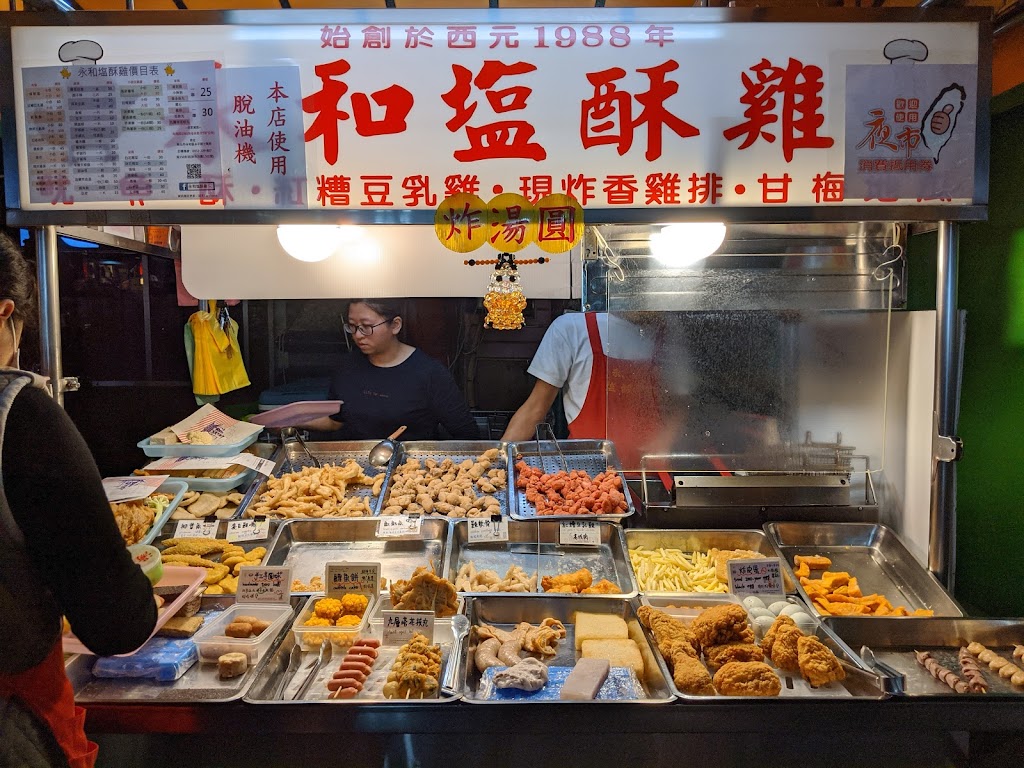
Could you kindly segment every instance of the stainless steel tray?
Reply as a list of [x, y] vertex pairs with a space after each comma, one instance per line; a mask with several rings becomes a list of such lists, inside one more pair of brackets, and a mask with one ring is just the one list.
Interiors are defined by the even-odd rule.
[[[386, 501], [398, 476], [398, 468], [410, 458], [422, 462], [431, 459], [441, 462], [448, 458], [457, 464], [469, 459], [474, 461], [484, 452], [491, 449], [498, 449], [499, 454], [491, 469], [506, 470], [506, 487], [490, 495], [476, 489], [477, 496], [493, 496], [498, 499], [502, 515], [508, 515], [508, 501], [507, 486], [513, 482], [509, 471], [507, 443], [495, 441], [412, 441], [399, 443], [389, 466], [385, 489], [381, 496], [378, 514], [388, 506]], [[445, 517], [439, 514], [431, 516]]]
[[943, 666], [962, 676], [957, 657], [960, 647], [976, 641], [1024, 669], [1024, 662], [1015, 662], [1012, 655], [1014, 645], [1024, 643], [1024, 618], [952, 618], [878, 617], [868, 623], [851, 617], [825, 617], [824, 622], [851, 647], [859, 649], [865, 662], [876, 665], [882, 672], [894, 678], [893, 693], [909, 697], [928, 696], [1007, 696], [1024, 697], [1024, 688], [1013, 686], [982, 662], [978, 664], [990, 689], [987, 694], [974, 693], [958, 694], [932, 676], [916, 662], [914, 651], [930, 651]]
[[[470, 624], [486, 623], [509, 630], [522, 621], [536, 625], [548, 617], [557, 619], [566, 625], [567, 637], [559, 641], [556, 657], [541, 659], [550, 666], [574, 666], [577, 659], [575, 648], [573, 616], [577, 611], [613, 614], [623, 618], [629, 627], [630, 637], [637, 642], [644, 660], [645, 672], [641, 682], [647, 698], [630, 701], [595, 701], [589, 702], [547, 701], [543, 704], [575, 704], [592, 705], [634, 703], [647, 705], [671, 702], [674, 698], [669, 682], [668, 671], [663, 661], [652, 648], [636, 617], [637, 601], [610, 596], [600, 596], [594, 599], [583, 596], [569, 595], [558, 597], [505, 597], [490, 595], [467, 598], [466, 604]], [[463, 700], [470, 703], [499, 705], [513, 702], [487, 700], [476, 697], [481, 678], [473, 662], [473, 649], [468, 638], [460, 655], [460, 664], [457, 673]]]
[[[509, 542], [468, 543], [469, 524], [465, 521], [455, 522], [449, 539], [445, 573], [448, 580], [454, 583], [460, 568], [471, 560], [478, 570], [491, 569], [503, 578], [511, 565], [519, 565], [529, 574], [538, 573], [536, 593], [544, 593], [541, 584], [542, 577], [568, 573], [587, 567], [591, 572], [595, 583], [604, 578], [619, 585], [623, 597], [636, 596], [638, 590], [626, 549], [626, 542], [621, 526], [607, 521], [598, 521], [601, 541], [599, 546], [559, 546], [559, 520], [536, 520], [530, 521], [509, 521]], [[525, 593], [464, 592], [465, 595], [521, 595]], [[579, 597], [593, 599], [603, 595], [580, 595]]]
[[516, 474], [513, 466], [520, 460], [545, 472], [552, 473], [565, 469], [585, 471], [592, 476], [612, 469], [619, 474], [628, 508], [625, 512], [615, 515], [543, 515], [540, 519], [576, 518], [583, 519], [609, 519], [620, 520], [635, 514], [635, 507], [626, 483], [614, 445], [611, 441], [587, 440], [565, 440], [556, 442], [543, 441], [527, 441], [509, 444], [510, 483], [508, 489], [510, 517], [515, 520], [533, 520], [538, 519], [534, 505], [526, 501], [525, 492], [515, 486]]
[[[892, 530], [880, 524], [852, 523], [768, 523], [764, 527], [770, 539], [783, 558], [784, 564], [804, 600], [818, 613], [814, 604], [796, 578], [793, 569], [793, 557], [797, 555], [824, 555], [832, 560], [831, 571], [845, 571], [856, 577], [863, 594], [882, 594], [894, 605], [904, 605], [910, 610], [931, 608], [936, 616], [958, 617], [964, 615], [959, 605], [948, 595], [934, 576], [918, 562]], [[856, 621], [882, 618], [862, 615], [846, 617]]]
[[[308, 584], [313, 576], [324, 577], [325, 563], [330, 562], [380, 562], [381, 576], [391, 582], [397, 579], [408, 579], [417, 567], [430, 565], [437, 573], [443, 573], [444, 559], [448, 533], [448, 521], [440, 518], [422, 519], [419, 536], [379, 539], [375, 536], [378, 520], [371, 518], [341, 520], [289, 520], [281, 524], [264, 560], [263, 565], [286, 565], [292, 567], [292, 578]], [[317, 590], [305, 591], [294, 591], [293, 594], [308, 595]]]
[[[834, 653], [843, 665], [846, 675], [844, 680], [821, 687], [812, 687], [797, 674], [790, 673], [774, 668], [783, 685], [778, 697], [697, 696], [680, 691], [670, 676], [669, 681], [674, 694], [680, 699], [707, 702], [709, 698], [754, 700], [789, 699], [830, 699], [857, 698], [880, 699], [887, 697], [886, 677], [871, 668], [821, 621], [817, 620], [814, 634]], [[642, 602], [660, 610], [666, 610], [670, 605], [684, 610], [678, 612], [668, 611], [687, 624], [704, 609], [717, 605], [740, 602], [737, 597], [727, 594], [704, 595], [683, 594], [674, 596], [643, 596]], [[655, 652], [662, 657], [652, 634], [648, 633]]]
[[[441, 690], [438, 698], [399, 700], [388, 699], [378, 692], [365, 692], [352, 699], [329, 699], [326, 685], [344, 657], [344, 649], [335, 648], [331, 661], [325, 664], [317, 673], [303, 699], [291, 699], [301, 686], [312, 663], [317, 657], [317, 652], [304, 652], [297, 670], [288, 681], [281, 679], [287, 672], [290, 655], [295, 643], [295, 634], [289, 630], [275, 653], [262, 668], [245, 697], [246, 702], [257, 704], [321, 703], [335, 705], [383, 704], [418, 705], [436, 705], [454, 701], [461, 697], [460, 693], [452, 688], [461, 642], [468, 626], [464, 615], [457, 615], [447, 619], [435, 619], [434, 642], [440, 645], [442, 654], [441, 675]], [[383, 632], [382, 610], [391, 608], [390, 600], [385, 597], [379, 603], [362, 637], [382, 638]], [[382, 648], [371, 679], [383, 683], [398, 648]]]
[[[381, 494], [373, 498], [371, 486], [350, 484], [346, 487], [345, 498], [362, 497], [367, 498], [372, 514], [377, 515], [380, 511], [380, 502], [383, 497], [383, 488], [387, 485], [389, 468], [381, 469], [370, 465], [368, 459], [369, 452], [379, 441], [337, 441], [335, 442], [310, 442], [304, 443], [311, 454], [323, 464], [340, 464], [350, 460], [357, 461], [366, 475], [375, 476], [381, 472], [385, 473], [385, 479]], [[274, 478], [293, 471], [298, 471], [313, 464], [300, 443], [296, 441], [290, 441], [279, 447], [275, 455]], [[266, 489], [267, 479], [259, 475], [254, 483], [255, 489], [251, 487], [246, 496], [246, 508], [252, 505]], [[321, 518], [329, 520], [346, 518]], [[239, 514], [245, 514], [241, 506]]]
[[[197, 662], [174, 682], [160, 682], [150, 679], [129, 679], [93, 678], [91, 671], [97, 657], [83, 654], [68, 660], [65, 669], [74, 689], [76, 702], [80, 704], [103, 703], [162, 704], [202, 702], [228, 702], [240, 699], [275, 652], [291, 623], [289, 620], [263, 657], [243, 675], [232, 679], [224, 680], [219, 677], [217, 665]], [[203, 598], [201, 612], [221, 611], [234, 604], [233, 596], [220, 596], [212, 598]], [[301, 603], [296, 599], [291, 602], [293, 610]]]
[[[713, 547], [724, 550], [743, 549], [761, 553], [766, 557], [775, 557], [780, 556], [763, 531], [753, 529], [741, 530], [651, 529], [629, 529], [624, 532], [627, 545], [627, 560], [633, 570], [632, 563], [629, 559], [628, 550], [640, 547], [650, 550], [662, 548], [669, 549], [677, 549], [687, 553], [698, 551], [705, 553]], [[794, 593], [796, 589], [792, 575], [784, 570], [784, 580], [787, 593]], [[634, 573], [639, 591], [657, 595], [657, 591], [645, 590]]]

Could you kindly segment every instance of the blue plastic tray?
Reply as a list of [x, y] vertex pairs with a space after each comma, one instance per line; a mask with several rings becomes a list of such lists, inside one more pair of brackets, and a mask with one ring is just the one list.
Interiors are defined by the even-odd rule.
[[146, 456], [155, 458], [188, 456], [193, 457], [221, 457], [234, 455], [239, 453], [257, 441], [260, 432], [257, 431], [243, 440], [228, 444], [202, 445], [179, 443], [168, 445], [159, 445], [151, 444], [149, 436], [136, 444], [144, 452]]
[[201, 492], [226, 492], [249, 483], [255, 475], [255, 470], [247, 468], [238, 475], [226, 478], [209, 478], [205, 477], [195, 478], [174, 478], [186, 482], [190, 490]]
[[[544, 688], [533, 692], [512, 688], [499, 689], [494, 686], [493, 677], [496, 672], [506, 669], [506, 667], [490, 667], [483, 673], [476, 698], [493, 701], [559, 701], [561, 689], [572, 667], [550, 666], [548, 670], [549, 678]], [[595, 700], [604, 701], [627, 701], [647, 698], [641, 685], [634, 671], [627, 667], [611, 667], [606, 681], [599, 691]]]
[[168, 479], [154, 492], [172, 496], [171, 502], [161, 515], [156, 518], [146, 535], [140, 540], [140, 544], [150, 544], [159, 534], [170, 517], [177, 508], [188, 489], [188, 485], [183, 479]]

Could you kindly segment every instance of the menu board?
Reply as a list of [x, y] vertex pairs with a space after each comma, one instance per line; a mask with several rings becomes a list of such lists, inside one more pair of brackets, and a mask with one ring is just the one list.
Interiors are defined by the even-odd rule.
[[33, 67], [22, 69], [30, 197], [32, 203], [68, 204], [120, 200], [184, 200], [221, 196], [220, 142], [218, 137], [215, 69], [213, 60], [173, 63], [96, 66], [69, 63], [63, 66]]

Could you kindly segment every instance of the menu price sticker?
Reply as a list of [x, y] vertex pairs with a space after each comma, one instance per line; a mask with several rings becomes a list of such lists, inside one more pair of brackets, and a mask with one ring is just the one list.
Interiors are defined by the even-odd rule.
[[595, 521], [572, 520], [560, 522], [559, 527], [559, 545], [599, 546], [601, 542], [601, 534], [599, 524]]
[[434, 611], [406, 611], [384, 610], [382, 614], [383, 622], [383, 631], [382, 646], [401, 646], [410, 641], [416, 633], [426, 636], [429, 643], [433, 644], [435, 616]]
[[219, 521], [215, 520], [210, 521], [198, 520], [180, 520], [177, 524], [175, 530], [174, 538], [216, 538]]
[[785, 592], [780, 558], [761, 558], [757, 559], [734, 559], [728, 561], [728, 578], [730, 592], [736, 595], [761, 595], [784, 596]]
[[328, 562], [325, 569], [325, 579], [326, 593], [328, 597], [337, 597], [352, 593], [371, 595], [377, 594], [380, 589], [380, 563], [366, 562]]
[[469, 544], [489, 542], [505, 542], [509, 541], [508, 519], [499, 515], [494, 515], [488, 518], [471, 518], [467, 520], [468, 528], [468, 534], [467, 539]]
[[230, 520], [228, 523], [226, 537], [227, 541], [232, 542], [256, 540], [262, 540], [269, 537], [269, 519], [265, 517], [241, 520]]
[[379, 519], [376, 532], [377, 537], [382, 538], [387, 538], [407, 536], [420, 534], [422, 522], [422, 517], [417, 516], [394, 515], [396, 516], [384, 516]]
[[235, 464], [241, 465], [253, 469], [260, 474], [269, 477], [273, 475], [275, 464], [272, 460], [266, 459], [248, 453], [244, 453], [236, 456], [232, 459]]
[[236, 595], [236, 603], [288, 603], [291, 596], [291, 566], [241, 566], [239, 574]]
[[109, 502], [116, 503], [128, 502], [148, 498], [170, 477], [165, 475], [158, 476], [136, 476], [104, 478], [102, 482], [104, 491]]

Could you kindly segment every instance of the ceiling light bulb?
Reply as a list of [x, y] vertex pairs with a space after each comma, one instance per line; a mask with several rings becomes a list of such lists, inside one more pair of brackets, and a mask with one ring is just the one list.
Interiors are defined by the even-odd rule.
[[724, 241], [726, 233], [726, 225], [720, 222], [693, 222], [668, 225], [650, 236], [650, 249], [653, 256], [666, 266], [674, 268], [683, 268], [694, 264], [716, 252]]
[[283, 249], [292, 257], [298, 260], [308, 262], [317, 262], [325, 260], [335, 252], [341, 243], [342, 238], [341, 227], [329, 225], [278, 225], [277, 230], [277, 238]]

